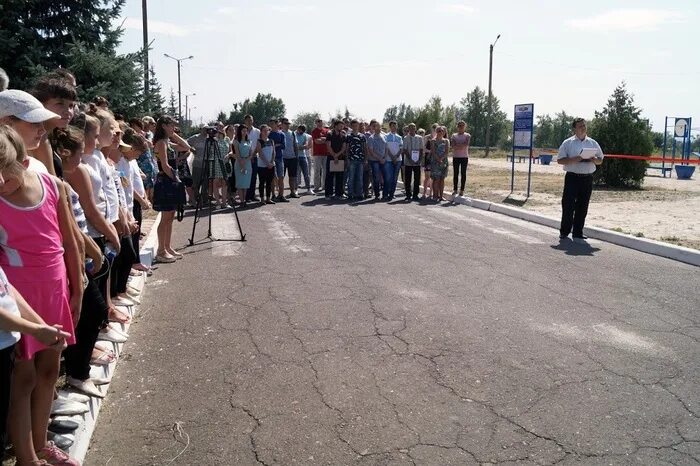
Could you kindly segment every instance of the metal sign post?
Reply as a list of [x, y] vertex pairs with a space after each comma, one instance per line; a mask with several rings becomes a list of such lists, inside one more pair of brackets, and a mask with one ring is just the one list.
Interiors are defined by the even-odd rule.
[[513, 135], [512, 161], [511, 174], [511, 195], [514, 191], [515, 163], [515, 151], [520, 150], [527, 149], [529, 154], [528, 180], [527, 191], [527, 199], [530, 195], [531, 180], [532, 158], [533, 132], [534, 122], [534, 104], [523, 104], [515, 105], [514, 110]]

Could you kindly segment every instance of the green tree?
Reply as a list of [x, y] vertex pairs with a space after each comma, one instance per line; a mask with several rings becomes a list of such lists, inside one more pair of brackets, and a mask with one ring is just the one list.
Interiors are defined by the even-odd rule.
[[176, 118], [178, 114], [178, 103], [173, 88], [171, 88], [168, 100], [168, 104], [166, 108], [165, 107], [165, 112], [170, 116]]
[[285, 116], [286, 108], [282, 99], [272, 96], [272, 94], [266, 94], [258, 93], [253, 100], [247, 98], [244, 100], [233, 104], [233, 107], [224, 123], [228, 124], [243, 123], [244, 116], [248, 114], [252, 115], [256, 125], [266, 124], [271, 118], [279, 118]]
[[[481, 147], [485, 146], [486, 132], [486, 124], [488, 109], [488, 97], [485, 91], [477, 86], [471, 91], [459, 103], [457, 107], [457, 118], [467, 122], [472, 137], [471, 144], [474, 146]], [[496, 96], [492, 96], [491, 129], [491, 145], [501, 146], [509, 141], [510, 137], [510, 130], [512, 126], [509, 122], [506, 113], [500, 109], [500, 101]]]
[[149, 72], [149, 92], [148, 97], [144, 96], [143, 108], [144, 112], [159, 115], [163, 113], [165, 99], [162, 94], [162, 88], [156, 77], [155, 72], [153, 67], [150, 67]]
[[[649, 156], [653, 150], [653, 143], [650, 129], [647, 120], [640, 118], [641, 109], [635, 106], [633, 95], [629, 93], [623, 81], [614, 91], [603, 110], [595, 113], [595, 117], [591, 124], [590, 133], [592, 138], [596, 139], [605, 153]], [[648, 163], [646, 161], [606, 158], [595, 174], [595, 182], [613, 187], [641, 188]]]
[[564, 110], [556, 114], [553, 123], [553, 129], [552, 138], [549, 143], [549, 147], [554, 148], [558, 148], [565, 139], [571, 137], [572, 133], [572, 123], [574, 118], [566, 113]]
[[77, 43], [84, 43], [103, 52], [115, 50], [122, 31], [111, 26], [119, 16], [126, 0], [106, 0], [95, 2], [68, 0], [3, 0], [0, 4], [0, 41], [3, 45], [0, 49], [0, 64], [9, 74], [15, 88], [29, 89], [36, 75], [43, 70], [69, 66], [69, 58], [66, 53], [70, 45]]
[[415, 109], [409, 105], [403, 103], [390, 107], [385, 111], [382, 122], [387, 123], [390, 121], [397, 121], [397, 124], [400, 129], [404, 126], [412, 122], [417, 124], [416, 120], [420, 113], [420, 109]]
[[319, 112], [300, 112], [294, 117], [293, 121], [294, 127], [304, 124], [309, 132], [315, 127], [315, 121], [321, 117]]
[[537, 116], [537, 122], [535, 127], [534, 146], [538, 148], [551, 148], [551, 141], [553, 140], [554, 126], [552, 117], [548, 114]]
[[68, 0], [3, 0], [0, 5], [0, 66], [8, 72], [13, 88], [29, 90], [37, 78], [49, 71], [59, 67], [67, 68], [77, 77], [79, 98], [83, 101], [89, 101], [99, 94], [107, 97], [114, 111], [128, 115], [143, 114], [147, 108], [158, 111], [162, 105], [159, 83], [150, 69], [150, 82], [152, 91], [146, 103], [143, 90], [143, 51], [127, 54], [116, 54], [123, 30], [113, 26], [115, 20], [120, 16], [125, 0], [103, 0], [95, 2]]

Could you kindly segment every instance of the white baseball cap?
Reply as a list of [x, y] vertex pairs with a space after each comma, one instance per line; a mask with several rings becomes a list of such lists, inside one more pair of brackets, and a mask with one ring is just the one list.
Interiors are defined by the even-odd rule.
[[9, 116], [13, 116], [27, 122], [34, 123], [38, 123], [53, 119], [61, 119], [59, 115], [45, 108], [40, 101], [30, 94], [24, 91], [12, 89], [0, 92], [0, 118]]

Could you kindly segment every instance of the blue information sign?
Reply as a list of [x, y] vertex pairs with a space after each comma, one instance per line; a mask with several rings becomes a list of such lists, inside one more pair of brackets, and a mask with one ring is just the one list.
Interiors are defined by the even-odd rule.
[[515, 106], [514, 114], [513, 135], [513, 149], [532, 149], [533, 131], [534, 104], [521, 104]]

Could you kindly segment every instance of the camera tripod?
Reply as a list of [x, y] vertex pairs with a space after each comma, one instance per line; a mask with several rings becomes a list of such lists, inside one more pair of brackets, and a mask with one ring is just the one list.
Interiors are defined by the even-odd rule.
[[218, 143], [215, 138], [215, 133], [208, 131], [204, 150], [202, 170], [199, 177], [199, 183], [196, 194], [195, 192], [196, 202], [192, 232], [189, 242], [189, 247], [195, 244], [194, 238], [197, 224], [201, 216], [201, 211], [205, 202], [208, 207], [208, 228], [206, 240], [213, 241], [238, 241], [242, 242], [246, 241], [246, 236], [243, 232], [235, 205], [231, 205], [234, 213], [240, 236], [240, 238], [236, 239], [214, 238], [212, 235], [212, 214], [214, 207], [209, 198], [209, 184], [214, 178], [213, 173], [212, 164], [218, 163], [222, 174], [226, 174], [225, 166]]

